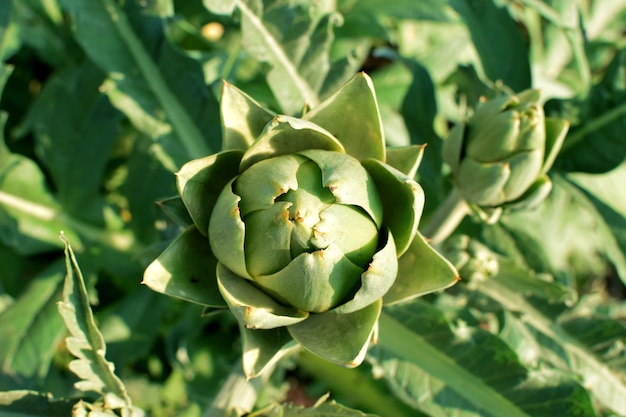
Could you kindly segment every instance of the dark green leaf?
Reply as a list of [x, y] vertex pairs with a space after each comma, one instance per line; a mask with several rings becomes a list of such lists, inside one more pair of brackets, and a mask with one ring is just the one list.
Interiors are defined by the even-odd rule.
[[129, 294], [118, 303], [99, 316], [100, 328], [107, 345], [107, 358], [116, 364], [117, 369], [123, 369], [123, 366], [146, 356], [151, 352], [160, 329], [156, 323], [160, 323], [164, 312], [164, 299], [154, 292], [141, 287]]
[[[48, 190], [44, 175], [38, 166], [30, 159], [21, 155], [10, 153], [0, 134], [0, 225], [0, 239], [8, 246], [13, 247], [19, 254], [33, 254], [51, 250], [61, 246], [58, 237], [59, 231], [63, 230], [80, 246], [80, 240], [72, 231], [71, 220], [62, 213], [60, 204]], [[4, 130], [5, 115], [0, 114], [0, 132]]]
[[76, 218], [96, 222], [102, 222], [102, 202], [99, 195], [104, 169], [117, 136], [120, 114], [112, 108], [108, 101], [98, 89], [103, 79], [103, 73], [88, 62], [80, 66], [70, 68], [56, 74], [46, 83], [37, 100], [31, 107], [23, 128], [32, 128], [38, 140], [37, 147], [38, 155], [44, 163], [51, 174], [57, 190], [57, 198], [67, 212]]
[[[558, 368], [563, 368], [563, 372], [574, 372], [580, 377], [595, 400], [600, 402], [603, 406], [618, 413], [624, 413], [626, 409], [626, 404], [623, 399], [626, 398], [626, 385], [620, 375], [600, 359], [578, 338], [579, 334], [570, 334], [556, 321], [548, 314], [543, 313], [514, 290], [504, 275], [502, 280], [490, 280], [481, 284], [479, 290], [509, 310], [521, 315], [542, 348], [542, 355]], [[588, 383], [593, 380], [593, 384]]]
[[498, 7], [493, 0], [480, 1], [462, 0], [455, 0], [450, 4], [459, 14], [465, 23], [471, 35], [472, 40], [480, 58], [485, 75], [493, 82], [500, 81], [515, 91], [521, 91], [531, 87], [531, 75], [528, 52], [528, 47], [524, 40], [517, 24], [511, 17], [506, 9]]
[[555, 165], [563, 170], [596, 173], [606, 172], [623, 163], [626, 158], [626, 138], [623, 133], [626, 129], [626, 50], [623, 49], [617, 53], [598, 84], [594, 85], [585, 99], [555, 100], [546, 104], [546, 110], [550, 115], [566, 117], [572, 121], [572, 128], [566, 139]]
[[[144, 242], [152, 242], [160, 238], [159, 231], [155, 226], [156, 222], [162, 218], [162, 214], [159, 209], [159, 200], [166, 196], [176, 195], [175, 177], [172, 172], [165, 168], [154, 153], [152, 143], [148, 138], [139, 138], [135, 142], [131, 153], [126, 163], [128, 174], [121, 189], [128, 202], [128, 208], [130, 216], [130, 227], [137, 238]], [[185, 217], [190, 220], [185, 208], [181, 201], [182, 211], [176, 211], [174, 221], [181, 220]], [[167, 207], [161, 206], [168, 215], [173, 207], [164, 202]]]
[[72, 414], [73, 402], [68, 400], [54, 399], [51, 395], [32, 391], [21, 390], [0, 392], [0, 417], [65, 417]]
[[[187, 153], [188, 158], [200, 157], [210, 153], [208, 142], [163, 76], [125, 11], [115, 0], [106, 0], [95, 2], [86, 0], [62, 0], [61, 5], [71, 13], [76, 38], [90, 58], [112, 77], [105, 87], [113, 104], [125, 113], [138, 128], [155, 139], [168, 134], [171, 128]], [[165, 120], [154, 115], [165, 112]], [[179, 75], [179, 80], [185, 79]], [[144, 17], [143, 23], [147, 23]]]
[[[30, 284], [11, 306], [0, 314], [0, 360], [2, 364], [2, 373], [10, 377], [15, 381], [22, 381], [19, 386], [37, 387], [47, 373], [53, 356], [65, 331], [61, 317], [57, 313], [57, 303], [60, 299], [60, 284], [64, 276], [64, 262], [58, 261], [34, 277]], [[2, 385], [6, 390], [8, 379], [2, 378]]]
[[[381, 360], [390, 384], [400, 397], [415, 407], [435, 416], [446, 416], [452, 413], [464, 416], [486, 415], [501, 416], [552, 416], [557, 408], [568, 415], [595, 416], [585, 389], [572, 380], [545, 372], [541, 374], [530, 373], [519, 361], [516, 354], [498, 337], [483, 330], [469, 327], [463, 323], [452, 329], [442, 314], [436, 309], [423, 303], [414, 302], [389, 309], [390, 316], [383, 315], [381, 322], [381, 346], [383, 351]], [[545, 408], [544, 401], [548, 401], [554, 408]], [[387, 356], [384, 352], [392, 352], [396, 355]]]

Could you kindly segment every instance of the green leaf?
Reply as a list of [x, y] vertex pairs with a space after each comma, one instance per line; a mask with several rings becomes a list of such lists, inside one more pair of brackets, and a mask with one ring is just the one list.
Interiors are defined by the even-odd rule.
[[[395, 392], [415, 407], [436, 417], [457, 414], [467, 416], [552, 416], [556, 412], [563, 412], [568, 415], [594, 416], [593, 410], [584, 389], [569, 378], [563, 381], [547, 372], [529, 375], [512, 350], [496, 336], [486, 331], [461, 325], [455, 329], [450, 328], [442, 313], [425, 303], [415, 302], [388, 309], [381, 317], [380, 345], [383, 352], [381, 365]], [[544, 401], [548, 401], [555, 408], [546, 408]]]
[[[499, 252], [509, 254], [536, 271], [551, 273], [560, 280], [586, 277], [605, 273], [606, 263], [601, 254], [606, 253], [607, 241], [603, 236], [608, 236], [612, 233], [594, 218], [594, 209], [587, 198], [567, 181], [557, 175], [553, 175], [553, 190], [545, 201], [533, 210], [510, 211], [503, 216], [499, 225], [493, 225], [491, 231], [486, 231], [487, 235], [493, 233], [489, 240], [490, 246]], [[500, 227], [504, 226], [504, 233], [495, 233]], [[576, 223], [576, 228], [571, 228], [572, 222]], [[529, 229], [529, 224], [536, 225]]]
[[30, 284], [11, 306], [0, 314], [0, 359], [3, 374], [22, 380], [21, 384], [30, 380], [33, 386], [39, 384], [47, 374], [50, 364], [65, 331], [62, 319], [57, 313], [57, 303], [60, 299], [61, 291], [60, 284], [64, 276], [64, 263], [60, 261], [54, 263], [34, 277]]
[[165, 312], [164, 303], [166, 299], [151, 291], [147, 291], [141, 287], [130, 293], [99, 315], [99, 327], [107, 345], [107, 358], [115, 364], [117, 368], [122, 369], [127, 364], [147, 357], [152, 350], [160, 331], [160, 327], [153, 324], [160, 322]]
[[511, 259], [500, 259], [498, 263], [499, 265], [499, 274], [494, 279], [507, 280], [507, 286], [518, 293], [543, 299], [551, 303], [556, 303], [570, 305], [575, 304], [578, 299], [578, 295], [575, 290], [552, 280], [548, 277], [537, 276], [533, 271], [520, 266], [518, 261]]
[[626, 372], [626, 352], [621, 347], [626, 339], [626, 326], [618, 318], [606, 317], [602, 311], [595, 311], [592, 315], [588, 316], [588, 312], [583, 310], [572, 317], [565, 317], [561, 324], [565, 331], [575, 336], [579, 341], [584, 344], [598, 357], [612, 369], [623, 372]]
[[506, 276], [501, 280], [490, 280], [480, 285], [479, 290], [512, 312], [523, 315], [525, 323], [539, 335], [542, 347], [551, 353], [548, 357], [554, 361], [557, 357], [561, 362], [556, 364], [563, 366], [565, 372], [575, 372], [582, 379], [582, 383], [590, 390], [593, 398], [605, 407], [623, 415], [626, 411], [626, 384], [621, 376], [596, 356], [582, 341], [578, 340], [578, 335], [569, 333], [556, 321], [548, 314], [543, 313], [520, 295], [510, 284]]
[[174, 297], [204, 305], [216, 307], [227, 307], [219, 292], [217, 284], [216, 273], [217, 261], [213, 255], [208, 239], [204, 236], [194, 227], [190, 227], [175, 239], [161, 255], [148, 266], [144, 274], [143, 283], [153, 290]]
[[339, 90], [303, 116], [303, 118], [317, 124], [328, 131], [341, 142], [348, 154], [359, 160], [371, 158], [385, 162], [385, 142], [381, 119], [374, 89], [371, 79], [363, 72], [354, 77]]
[[73, 410], [73, 401], [54, 399], [51, 395], [33, 391], [21, 390], [0, 392], [0, 416], [5, 417], [17, 417], [21, 416], [36, 417], [65, 417], [71, 415]]
[[[271, 67], [267, 75], [268, 82], [284, 113], [293, 114], [301, 110], [305, 104], [315, 107], [320, 101], [319, 95], [331, 67], [329, 60], [329, 49], [333, 39], [332, 28], [338, 21], [338, 15], [324, 13], [324, 9], [317, 11], [317, 5], [297, 6], [298, 20], [294, 19], [293, 8], [288, 2], [282, 1], [273, 3], [270, 11], [265, 10], [262, 1], [253, 1], [235, 0], [236, 7], [241, 11], [243, 40], [247, 52], [259, 61], [269, 63]], [[317, 18], [318, 13], [324, 15]]]
[[127, 200], [130, 213], [130, 219], [129, 226], [138, 240], [144, 242], [153, 242], [161, 238], [160, 232], [154, 225], [163, 220], [163, 214], [159, 209], [163, 209], [169, 216], [178, 215], [173, 221], [181, 221], [180, 225], [187, 227], [193, 223], [182, 201], [177, 196], [180, 210], [173, 214], [174, 207], [166, 202], [161, 201], [164, 196], [177, 195], [175, 178], [171, 171], [164, 167], [155, 151], [154, 143], [146, 137], [140, 137], [135, 141], [131, 152], [125, 164], [128, 171], [120, 190]]
[[[0, 62], [5, 62], [5, 59], [12, 55], [13, 49], [17, 49], [18, 45], [17, 36], [14, 36], [14, 33], [11, 33], [10, 20], [12, 13], [13, 2], [3, 2], [0, 6]], [[0, 87], [0, 92], [3, 90]]]
[[[164, 78], [156, 64], [148, 52], [126, 13], [115, 0], [103, 0], [95, 2], [88, 0], [61, 0], [61, 5], [72, 15], [75, 37], [92, 60], [112, 76], [106, 90], [113, 88], [111, 99], [114, 105], [122, 110], [129, 110], [128, 115], [135, 124], [142, 125], [136, 117], [151, 118], [149, 114], [154, 111], [162, 110], [187, 153], [188, 158], [200, 157], [210, 153], [210, 149], [202, 133]], [[160, 127], [161, 132], [154, 135], [158, 137], [165, 133], [168, 127]], [[127, 107], [132, 101], [132, 108]]]
[[[18, 253], [28, 255], [48, 251], [59, 247], [58, 232], [65, 229], [67, 233], [80, 247], [80, 240], [72, 230], [72, 226], [62, 211], [59, 203], [49, 191], [46, 185], [46, 180], [43, 173], [34, 161], [21, 155], [10, 153], [4, 144], [4, 140], [0, 136], [0, 216], [3, 226], [0, 230], [0, 238], [6, 245], [15, 249]], [[4, 124], [6, 120], [6, 114], [0, 116], [0, 132], [4, 131]]]
[[390, 304], [406, 300], [435, 291], [444, 289], [456, 283], [459, 279], [458, 273], [452, 265], [429, 245], [419, 231], [407, 251], [398, 261], [398, 275], [394, 284], [383, 298], [385, 304]]
[[617, 53], [598, 84], [594, 85], [584, 99], [554, 100], [546, 104], [546, 112], [551, 115], [565, 117], [572, 120], [572, 126], [560, 152], [555, 164], [558, 168], [571, 172], [577, 172], [600, 173], [609, 171], [623, 163], [626, 157], [626, 140], [622, 134], [626, 126], [626, 51], [622, 49]]
[[337, 314], [331, 311], [319, 314], [313, 314], [305, 321], [288, 327], [288, 331], [294, 339], [306, 349], [328, 361], [350, 367], [358, 366], [364, 359], [370, 341], [375, 331], [375, 328], [383, 303], [379, 300], [364, 308], [348, 314]]
[[[102, 222], [102, 202], [99, 194], [105, 167], [117, 138], [120, 115], [98, 90], [104, 75], [92, 63], [87, 63], [58, 72], [46, 83], [36, 101], [31, 107], [22, 130], [29, 128], [36, 134], [38, 155], [51, 174], [57, 191], [57, 198], [67, 212], [75, 218]], [[64, 105], [58, 105], [61, 97]]]
[[[617, 168], [604, 174], [599, 175], [571, 174], [567, 176], [568, 180], [572, 181], [575, 186], [581, 189], [584, 195], [576, 197], [590, 212], [596, 223], [596, 230], [600, 234], [606, 254], [616, 268], [622, 281], [626, 286], [626, 199], [623, 193], [618, 192], [626, 180], [626, 163]], [[573, 195], [579, 194], [572, 190]]]
[[459, 14], [465, 23], [470, 33], [475, 48], [479, 55], [483, 70], [488, 79], [493, 82], [500, 81], [515, 91], [521, 91], [531, 87], [531, 73], [527, 48], [517, 24], [511, 17], [505, 8], [500, 8], [492, 1], [473, 2], [469, 0], [454, 0], [451, 5]]
[[76, 374], [81, 380], [75, 384], [76, 388], [82, 391], [92, 391], [102, 395], [109, 409], [121, 409], [122, 415], [132, 417], [134, 414], [131, 402], [124, 385], [114, 372], [114, 365], [105, 359], [106, 346], [102, 335], [96, 326], [81, 272], [68, 240], [61, 234], [65, 247], [67, 273], [65, 279], [63, 294], [63, 301], [58, 304], [59, 311], [65, 322], [70, 334], [66, 341], [68, 351], [76, 357], [69, 365], [70, 370]]

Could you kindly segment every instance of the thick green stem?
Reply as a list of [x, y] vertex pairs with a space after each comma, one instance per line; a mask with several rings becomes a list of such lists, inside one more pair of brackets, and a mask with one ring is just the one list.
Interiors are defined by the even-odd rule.
[[482, 380], [465, 369], [452, 358], [439, 350], [423, 338], [409, 329], [385, 312], [380, 316], [380, 335], [379, 344], [386, 351], [398, 357], [411, 362], [435, 378], [443, 382], [455, 392], [484, 413], [481, 415], [497, 417], [503, 416], [514, 417], [530, 417]]
[[428, 239], [432, 245], [436, 245], [447, 239], [458, 226], [463, 219], [469, 212], [469, 207], [467, 203], [456, 188], [453, 188], [447, 198], [438, 208], [429, 220], [428, 224], [421, 230], [422, 234]]
[[340, 394], [350, 400], [354, 406], [385, 417], [418, 417], [422, 414], [397, 400], [394, 396], [389, 395], [388, 391], [382, 382], [376, 380], [359, 369], [352, 369], [339, 366], [319, 358], [303, 350], [298, 357], [298, 366], [307, 373], [313, 375], [316, 379], [324, 382], [331, 390], [331, 394]]

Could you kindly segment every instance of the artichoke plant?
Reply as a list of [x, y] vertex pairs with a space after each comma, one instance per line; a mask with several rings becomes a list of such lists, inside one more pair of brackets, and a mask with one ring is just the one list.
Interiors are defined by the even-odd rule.
[[248, 377], [255, 377], [292, 348], [299, 345], [329, 361], [347, 366], [356, 366], [362, 361], [369, 344], [375, 337], [377, 323], [383, 304], [401, 301], [451, 285], [458, 278], [455, 269], [429, 246], [417, 230], [424, 202], [424, 193], [414, 178], [423, 150], [422, 146], [387, 149], [372, 83], [367, 75], [359, 74], [333, 95], [300, 117], [275, 114], [232, 85], [225, 82], [221, 102], [223, 133], [223, 151], [190, 161], [176, 174], [180, 198], [191, 220], [189, 225], [145, 271], [144, 282], [154, 290], [213, 308], [228, 308], [238, 321], [243, 341], [243, 368]]
[[551, 191], [551, 182], [547, 174], [561, 147], [569, 126], [566, 120], [545, 117], [538, 90], [530, 89], [515, 95], [506, 95], [481, 103], [468, 121], [461, 122], [453, 128], [444, 144], [444, 159], [451, 169], [452, 180], [462, 196], [467, 202], [484, 211], [492, 211], [508, 207], [530, 207], [542, 201]]

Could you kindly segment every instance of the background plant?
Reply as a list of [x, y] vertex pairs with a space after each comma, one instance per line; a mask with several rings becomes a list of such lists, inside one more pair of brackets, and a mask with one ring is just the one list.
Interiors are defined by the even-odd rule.
[[[625, 161], [626, 101], [626, 2], [620, 0], [484, 1], [248, 1], [24, 0], [0, 3], [0, 76], [3, 134], [0, 153], [0, 414], [17, 410], [35, 415], [65, 415], [78, 401], [85, 412], [192, 416], [233, 414], [278, 415], [377, 414], [383, 416], [501, 416], [605, 416], [626, 414], [624, 283], [626, 279]], [[417, 177], [427, 196], [421, 226], [424, 234], [447, 228], [438, 249], [457, 265], [463, 281], [445, 292], [387, 309], [380, 323], [379, 345], [370, 350], [365, 364], [353, 371], [320, 362], [305, 353], [282, 360], [267, 379], [247, 383], [241, 375], [237, 323], [226, 315], [202, 315], [202, 308], [161, 296], [140, 285], [143, 269], [181, 230], [155, 203], [176, 195], [174, 174], [186, 161], [219, 151], [221, 136], [218, 101], [223, 78], [274, 110], [293, 115], [307, 102], [313, 107], [360, 70], [367, 71], [374, 83], [389, 145], [427, 144]], [[553, 193], [536, 209], [504, 212], [499, 222], [488, 225], [467, 208], [446, 204], [452, 186], [442, 159], [442, 144], [450, 129], [471, 113], [480, 99], [539, 87], [547, 116], [567, 118], [571, 127], [550, 173]], [[89, 307], [58, 315], [66, 270], [65, 248], [69, 263], [64, 303], [91, 305], [97, 327], [80, 327], [84, 333], [100, 332], [106, 345], [106, 357], [88, 356], [82, 361], [115, 364], [73, 374], [76, 351], [64, 342], [72, 321], [89, 324]], [[328, 390], [338, 403], [318, 401]], [[62, 229], [78, 259], [58, 236]], [[99, 338], [89, 337], [87, 344], [97, 352]], [[86, 291], [79, 290], [78, 276], [84, 276]]]

